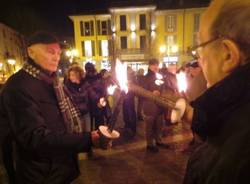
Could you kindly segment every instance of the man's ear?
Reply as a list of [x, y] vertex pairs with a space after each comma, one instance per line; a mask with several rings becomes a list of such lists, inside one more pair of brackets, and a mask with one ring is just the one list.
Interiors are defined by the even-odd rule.
[[34, 59], [35, 55], [34, 51], [33, 50], [32, 46], [27, 48], [28, 56], [32, 59]]
[[227, 40], [223, 40], [222, 43], [224, 47], [223, 50], [222, 58], [224, 62], [223, 63], [222, 71], [226, 73], [231, 73], [234, 69], [240, 65], [240, 51], [236, 44], [233, 41], [229, 40], [225, 39]]

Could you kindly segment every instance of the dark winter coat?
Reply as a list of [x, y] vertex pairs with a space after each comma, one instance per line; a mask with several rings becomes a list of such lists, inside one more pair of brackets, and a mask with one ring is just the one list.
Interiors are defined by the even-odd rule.
[[[143, 107], [142, 107], [144, 115], [149, 116], [158, 116], [158, 115], [163, 113], [163, 109], [154, 102], [153, 101], [149, 99], [143, 98]], [[163, 88], [163, 85], [159, 86], [155, 84], [156, 76], [154, 72], [153, 72], [149, 69], [147, 74], [144, 77], [143, 88], [152, 92], [155, 90], [159, 90], [157, 91], [162, 92]]]
[[67, 78], [64, 82], [65, 85], [76, 107], [80, 110], [82, 116], [88, 113], [89, 111], [89, 107], [90, 99], [89, 101], [90, 95], [90, 87], [89, 83], [85, 80], [81, 80], [80, 84], [73, 83], [68, 79]]
[[17, 147], [16, 170], [18, 182], [22, 184], [30, 183], [34, 184], [38, 183], [65, 184], [69, 183], [79, 175], [77, 159], [77, 153], [90, 150], [91, 144], [91, 137], [89, 133], [79, 134], [68, 134], [66, 131], [62, 115], [58, 105], [52, 84], [36, 79], [21, 69], [8, 80], [0, 96], [0, 109], [1, 115], [6, 119], [5, 123], [9, 126]]
[[237, 69], [227, 77], [209, 89], [201, 96], [193, 102], [194, 114], [192, 127], [195, 132], [201, 136], [206, 138], [207, 140], [204, 145], [194, 152], [189, 161], [184, 184], [222, 184], [226, 183], [234, 184], [249, 183], [250, 157], [250, 63]]

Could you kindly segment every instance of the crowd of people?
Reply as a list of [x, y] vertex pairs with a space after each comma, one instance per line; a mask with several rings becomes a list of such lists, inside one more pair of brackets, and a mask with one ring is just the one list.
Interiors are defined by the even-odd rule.
[[[112, 115], [112, 107], [108, 99], [107, 87], [116, 81], [105, 68], [98, 73], [93, 63], [86, 63], [84, 69], [76, 63], [70, 66], [67, 73], [62, 81], [58, 80], [56, 74], [61, 52], [61, 47], [56, 37], [47, 32], [39, 32], [32, 35], [27, 42], [28, 59], [23, 68], [8, 79], [0, 94], [1, 144], [3, 160], [11, 183], [32, 184], [38, 183], [69, 184], [80, 175], [77, 154], [87, 152], [89, 157], [93, 156], [93, 147], [108, 148], [103, 143], [103, 137], [98, 130], [99, 125], [109, 125]], [[250, 20], [250, 0], [214, 0], [202, 16], [200, 25], [198, 45], [192, 49], [195, 59], [199, 62], [189, 62], [181, 68], [186, 74], [189, 85], [185, 94], [186, 108], [183, 118], [183, 123], [190, 123], [194, 138], [190, 144], [199, 145], [191, 148], [193, 152], [189, 160], [184, 180], [185, 184], [247, 183], [250, 166], [250, 128], [249, 124], [250, 104], [249, 86]], [[170, 110], [162, 107], [150, 99], [139, 96], [131, 91], [126, 94], [122, 106], [125, 135], [131, 138], [135, 137], [137, 133], [137, 122], [143, 120], [145, 124], [146, 144], [145, 151], [152, 153], [158, 153], [160, 148], [169, 150], [169, 145], [163, 142], [162, 135], [163, 126], [169, 122], [169, 116], [165, 114]], [[175, 75], [168, 71], [167, 67], [159, 68], [159, 61], [151, 58], [148, 63], [148, 70], [145, 75], [142, 68], [136, 73], [128, 66], [128, 80], [151, 92], [155, 96], [164, 96], [165, 93], [180, 96]], [[158, 73], [162, 74], [164, 83], [160, 85], [156, 83]]]

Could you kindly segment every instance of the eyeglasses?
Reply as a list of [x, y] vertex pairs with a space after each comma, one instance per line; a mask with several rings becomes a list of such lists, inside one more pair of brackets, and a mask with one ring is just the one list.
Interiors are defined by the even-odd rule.
[[202, 48], [203, 48], [209, 44], [215, 41], [218, 41], [216, 40], [223, 38], [221, 37], [217, 37], [213, 38], [205, 42], [193, 47], [189, 50], [191, 50], [191, 53], [194, 58], [195, 59], [199, 59], [201, 56], [201, 52]]

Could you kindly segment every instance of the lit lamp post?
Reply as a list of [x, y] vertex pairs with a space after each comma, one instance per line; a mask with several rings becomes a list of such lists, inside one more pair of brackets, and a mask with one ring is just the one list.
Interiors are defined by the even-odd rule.
[[0, 80], [0, 82], [4, 82], [5, 78], [4, 77], [5, 73], [4, 75], [3, 64], [4, 63], [0, 62], [0, 71], [2, 74]]
[[0, 62], [0, 71], [4, 70], [3, 69], [3, 64], [4, 63]]
[[[177, 63], [178, 59], [176, 55], [177, 52], [178, 54], [178, 50], [179, 50], [177, 45], [173, 45], [172, 47], [171, 45], [171, 50], [170, 51], [172, 55], [173, 53], [176, 58], [175, 69], [176, 72], [177, 68]], [[168, 52], [168, 63], [170, 60], [170, 55]]]
[[160, 61], [162, 58], [162, 63], [164, 60], [164, 55], [166, 52], [166, 46], [165, 45], [161, 45], [159, 49], [159, 50], [161, 54], [161, 56]]
[[16, 68], [15, 70], [16, 60], [13, 58], [8, 58], [7, 61], [9, 65], [13, 66], [14, 72], [15, 74]]
[[67, 58], [68, 56], [69, 58], [70, 63], [72, 63], [74, 59], [74, 57], [77, 57], [79, 55], [78, 50], [74, 49], [69, 49], [71, 50], [67, 50], [65, 54], [66, 54]]

